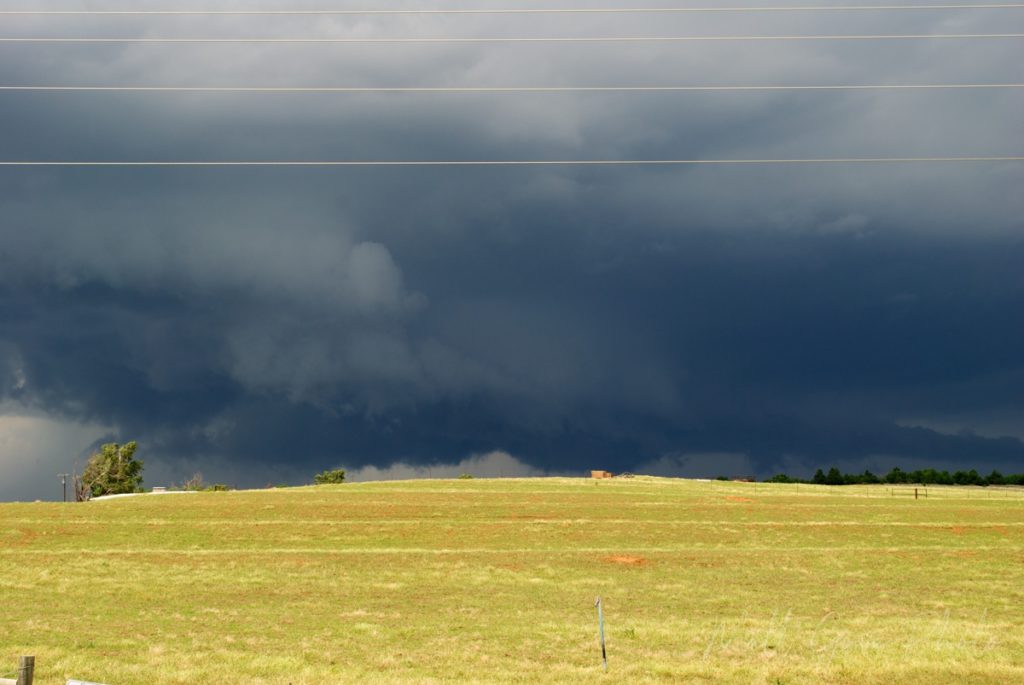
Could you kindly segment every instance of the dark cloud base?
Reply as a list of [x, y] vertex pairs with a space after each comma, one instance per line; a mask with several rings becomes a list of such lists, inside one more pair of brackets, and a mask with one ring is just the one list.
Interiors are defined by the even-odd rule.
[[[227, 473], [311, 473], [324, 467], [451, 464], [494, 451], [507, 452], [539, 472], [630, 471], [645, 466], [715, 477], [721, 461], [763, 477], [781, 469], [804, 477], [835, 462], [847, 471], [905, 465], [1024, 471], [1024, 201], [1021, 164], [956, 163], [822, 166], [394, 169], [0, 169], [0, 407], [80, 423], [138, 442], [169, 474], [208, 461]], [[12, 160], [392, 159], [721, 159], [1018, 154], [1020, 91], [907, 92], [394, 96], [0, 93], [0, 158]], [[0, 46], [0, 83], [243, 85], [801, 84], [1013, 82], [1019, 57], [1011, 40], [952, 46], [950, 41], [818, 43], [702, 46], [312, 48], [308, 46]], [[687, 18], [683, 27], [633, 17], [629, 29], [723, 33], [807, 33], [898, 33], [1007, 30], [998, 13], [935, 12], [828, 17]], [[310, 18], [249, 21], [245, 32], [347, 35], [347, 23]], [[109, 24], [12, 24], [11, 33], [105, 34]], [[573, 18], [570, 29], [594, 35], [624, 31], [619, 18]], [[469, 36], [527, 29], [481, 18], [458, 25]], [[184, 19], [160, 30], [199, 33], [229, 28]], [[428, 28], [396, 19], [378, 29], [399, 34]], [[154, 29], [140, 19], [118, 25], [127, 36]]]
[[[416, 358], [413, 372], [365, 379], [337, 376], [298, 393], [284, 384], [253, 387], [232, 368], [229, 339], [236, 321], [257, 319], [295, 339], [316, 338], [344, 353], [348, 326], [379, 325], [369, 317], [334, 321], [281, 315], [297, 303], [250, 296], [236, 290], [192, 294], [190, 286], [150, 288], [85, 280], [69, 287], [35, 281], [8, 283], [0, 292], [8, 397], [54, 415], [112, 425], [163, 459], [212, 454], [231, 462], [315, 469], [327, 464], [366, 465], [452, 463], [472, 454], [504, 449], [543, 471], [578, 471], [596, 463], [624, 472], [667, 454], [726, 452], [747, 454], [760, 477], [784, 468], [806, 471], [833, 463], [874, 463], [879, 457], [1012, 470], [1024, 457], [1021, 439], [945, 434], [896, 424], [901, 418], [1018, 407], [1023, 360], [1024, 245], [1016, 236], [978, 241], [875, 228], [869, 235], [773, 234], [729, 231], [622, 229], [620, 241], [582, 239], [583, 247], [558, 237], [566, 228], [528, 215], [508, 219], [521, 227], [516, 241], [435, 237], [432, 253], [391, 243], [408, 282], [430, 303], [398, 325], [398, 335]], [[442, 346], [463, 361], [458, 382], [424, 382], [427, 344]], [[278, 354], [301, 355], [303, 348], [285, 346]]]

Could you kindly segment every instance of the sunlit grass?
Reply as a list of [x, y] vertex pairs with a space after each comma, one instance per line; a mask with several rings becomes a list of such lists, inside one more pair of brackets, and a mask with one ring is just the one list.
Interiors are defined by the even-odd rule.
[[[569, 479], [424, 481], [243, 492], [140, 497], [83, 504], [0, 504], [0, 674], [15, 667], [20, 653], [37, 656], [37, 683], [62, 683], [68, 676], [120, 685], [207, 683], [677, 682], [698, 683], [1021, 683], [1024, 677], [1024, 499], [1011, 492], [947, 489], [921, 500], [880, 487], [834, 488], [636, 478], [601, 482]], [[599, 594], [605, 606], [610, 671], [601, 672], [594, 599]]]

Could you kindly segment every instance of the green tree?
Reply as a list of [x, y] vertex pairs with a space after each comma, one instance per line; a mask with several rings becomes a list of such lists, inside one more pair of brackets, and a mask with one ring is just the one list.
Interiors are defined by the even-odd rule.
[[867, 484], [877, 484], [882, 482], [879, 477], [869, 470], [865, 470], [863, 474], [859, 477], [859, 482]]
[[976, 470], [972, 469], [969, 471], [958, 471], [953, 474], [953, 483], [959, 485], [981, 485], [981, 479]]
[[314, 484], [318, 485], [327, 484], [335, 484], [344, 482], [346, 473], [344, 469], [337, 469], [329, 470], [316, 474], [314, 477]]
[[894, 467], [884, 478], [884, 482], [891, 484], [900, 484], [908, 482], [907, 474], [898, 467]]
[[137, 448], [137, 443], [133, 441], [122, 445], [111, 443], [102, 445], [99, 451], [90, 457], [82, 475], [81, 480], [88, 495], [94, 497], [112, 494], [119, 494], [141, 492], [143, 462], [134, 458], [134, 454]]

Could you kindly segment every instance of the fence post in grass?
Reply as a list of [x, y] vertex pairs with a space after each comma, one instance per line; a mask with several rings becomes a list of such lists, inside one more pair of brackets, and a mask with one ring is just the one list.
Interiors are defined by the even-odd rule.
[[915, 500], [919, 499], [918, 498], [918, 488], [915, 488], [914, 491]]
[[599, 634], [601, 649], [603, 664], [606, 673], [608, 669], [608, 665], [606, 653], [603, 614], [603, 608], [601, 598], [597, 597], [595, 604], [598, 613], [599, 627]]
[[34, 673], [34, 656], [21, 656], [19, 663], [17, 685], [33, 685]]

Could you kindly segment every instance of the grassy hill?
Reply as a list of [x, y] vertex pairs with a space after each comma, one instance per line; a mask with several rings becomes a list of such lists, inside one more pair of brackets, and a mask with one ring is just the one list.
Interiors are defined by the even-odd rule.
[[[37, 656], [37, 682], [44, 685], [72, 677], [118, 685], [190, 683], [661, 683], [1021, 683], [1024, 675], [1024, 499], [1012, 493], [977, 489], [933, 489], [926, 500], [884, 487], [835, 488], [634, 478], [600, 482], [581, 479], [476, 480], [373, 483], [259, 491], [137, 497], [79, 504], [0, 504], [0, 678], [24, 653]], [[601, 671], [594, 600], [600, 594], [605, 605], [610, 671]]]

